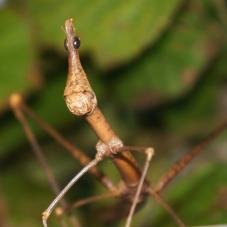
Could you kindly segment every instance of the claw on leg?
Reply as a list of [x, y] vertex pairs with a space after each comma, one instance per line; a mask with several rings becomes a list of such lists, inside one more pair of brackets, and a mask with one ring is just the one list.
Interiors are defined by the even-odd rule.
[[47, 220], [50, 214], [46, 209], [42, 214], [42, 219], [43, 225], [44, 227], [48, 227], [47, 222]]
[[44, 227], [48, 227], [47, 222], [48, 218], [56, 206], [57, 204], [63, 197], [74, 184], [88, 171], [92, 168], [97, 165], [100, 160], [101, 162], [101, 159], [94, 159], [89, 163], [77, 174], [76, 175], [65, 187], [51, 203], [47, 209], [43, 212], [42, 217], [43, 225]]

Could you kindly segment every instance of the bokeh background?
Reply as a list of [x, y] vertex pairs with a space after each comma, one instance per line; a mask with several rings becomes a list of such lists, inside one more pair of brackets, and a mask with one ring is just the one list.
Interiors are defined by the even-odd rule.
[[[188, 1], [172, 0], [133, 0], [129, 1], [83, 0], [67, 1], [47, 0], [0, 0], [0, 146], [0, 226], [7, 227], [21, 226], [26, 227], [41, 226], [40, 214], [54, 197], [41, 168], [35, 158], [19, 124], [8, 107], [8, 96], [14, 92], [21, 92], [25, 97], [30, 107], [49, 123], [66, 136], [68, 140], [86, 152], [90, 157], [94, 157], [95, 151], [94, 146], [97, 139], [84, 120], [73, 116], [68, 111], [63, 100], [63, 93], [67, 72], [67, 53], [63, 48], [64, 34], [62, 27], [66, 18], [74, 17], [77, 31], [81, 39], [80, 53], [83, 65], [96, 92], [101, 108], [115, 130], [126, 143], [131, 145], [154, 146], [156, 153], [151, 165], [148, 178], [155, 182], [183, 154], [197, 143], [226, 118], [227, 108], [227, 45], [226, 41], [227, 23], [226, 0], [192, 0]], [[187, 224], [192, 225], [227, 224], [227, 133], [224, 133], [202, 154], [164, 191], [163, 195]], [[30, 121], [33, 129], [41, 144], [49, 163], [62, 187], [82, 168], [69, 154], [46, 135], [34, 121]], [[149, 200], [134, 217], [134, 226], [175, 226], [174, 222], [153, 200]], [[95, 203], [74, 211], [83, 226], [107, 226], [102, 220], [102, 214], [109, 211], [101, 208], [113, 202]], [[106, 190], [88, 173], [67, 195], [69, 202], [92, 195], [100, 194]], [[105, 160], [99, 167], [116, 182], [120, 179], [118, 172], [109, 160]], [[124, 220], [116, 220], [108, 226], [122, 226]], [[57, 226], [56, 219], [52, 218], [52, 226]], [[143, 158], [138, 155], [138, 159], [142, 164]]]

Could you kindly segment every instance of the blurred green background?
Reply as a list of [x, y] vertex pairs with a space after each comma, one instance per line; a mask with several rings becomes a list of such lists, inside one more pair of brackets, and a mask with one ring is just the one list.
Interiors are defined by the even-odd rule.
[[[226, 117], [227, 109], [227, 44], [226, 40], [227, 30], [227, 2], [223, 0], [192, 0], [188, 1], [172, 0], [133, 0], [129, 1], [85, 0], [66, 1], [48, 0], [0, 0], [0, 7], [0, 172], [0, 226], [7, 227], [21, 226], [26, 227], [41, 226], [41, 213], [53, 198], [53, 194], [39, 165], [34, 156], [19, 124], [15, 119], [7, 104], [9, 95], [14, 91], [22, 93], [33, 110], [62, 133], [74, 144], [85, 151], [91, 158], [95, 153], [94, 145], [98, 141], [84, 120], [73, 116], [68, 111], [63, 100], [63, 93], [67, 72], [67, 53], [64, 49], [63, 44], [65, 38], [62, 28], [65, 18], [74, 17], [77, 32], [81, 39], [80, 52], [82, 63], [96, 93], [101, 107], [114, 129], [128, 145], [154, 146], [156, 153], [151, 165], [148, 178], [155, 182], [184, 153], [196, 144]], [[227, 224], [227, 133], [224, 133], [179, 176], [162, 194], [188, 225]], [[62, 187], [81, 169], [80, 164], [46, 135], [32, 120], [32, 126], [43, 148], [49, 163]], [[133, 226], [175, 226], [174, 222], [153, 200], [149, 200], [135, 216]], [[105, 191], [95, 179], [88, 174], [67, 195], [67, 200], [72, 201], [89, 196], [100, 194]], [[100, 209], [110, 202], [95, 203], [74, 211], [83, 226], [106, 226], [100, 214]], [[99, 166], [105, 173], [117, 182], [119, 173], [108, 159]], [[116, 220], [111, 226], [123, 226], [124, 220]], [[52, 217], [50, 226], [58, 226]], [[144, 158], [137, 156], [141, 163]]]

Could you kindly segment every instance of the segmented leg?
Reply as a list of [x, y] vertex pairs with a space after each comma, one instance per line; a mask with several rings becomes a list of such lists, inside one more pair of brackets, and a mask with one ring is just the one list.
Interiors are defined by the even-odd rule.
[[150, 187], [149, 194], [164, 208], [175, 221], [178, 226], [181, 227], [186, 227], [186, 226], [183, 222], [178, 216], [176, 213], [171, 207], [162, 197], [162, 196], [157, 193], [151, 188]]
[[42, 216], [43, 226], [45, 227], [49, 226], [47, 224], [47, 221], [50, 215], [58, 203], [69, 190], [85, 173], [87, 173], [88, 170], [97, 165], [100, 160], [98, 159], [94, 159], [88, 164], [77, 174], [76, 175], [63, 189], [58, 195], [51, 203], [48, 207], [43, 213]]
[[[91, 160], [88, 156], [77, 148], [65, 138], [56, 130], [44, 120], [34, 112], [31, 109], [23, 100], [21, 109], [26, 112], [44, 131], [50, 135], [53, 139], [70, 153], [75, 159], [79, 161], [79, 162], [82, 166], [86, 166]], [[108, 178], [101, 172], [96, 168], [92, 168], [89, 172], [95, 176], [106, 188], [112, 191], [116, 190], [113, 184], [109, 178]]]
[[168, 171], [163, 175], [155, 186], [154, 188], [155, 192], [159, 193], [160, 192], [180, 173], [190, 164], [190, 162], [202, 152], [204, 151], [206, 147], [212, 143], [223, 131], [227, 129], [227, 120], [225, 120], [225, 121], [208, 134], [202, 141], [193, 148], [183, 155], [176, 163], [172, 165]]
[[136, 206], [139, 200], [140, 195], [142, 191], [148, 169], [153, 155], [154, 155], [154, 149], [149, 147], [149, 148], [130, 146], [123, 146], [123, 144], [121, 143], [106, 144], [101, 141], [100, 140], [97, 144], [96, 148], [98, 151], [102, 151], [108, 153], [110, 154], [108, 155], [116, 155], [120, 153], [128, 150], [129, 151], [134, 151], [141, 152], [145, 153], [147, 157], [145, 162], [144, 167], [142, 172], [141, 177], [138, 183], [138, 186], [136, 191], [135, 196], [132, 203], [125, 227], [130, 227], [133, 215], [135, 212]]
[[71, 205], [66, 209], [68, 210], [69, 208], [69, 210], [81, 207], [82, 206], [95, 202], [100, 201], [107, 199], [114, 198], [118, 196], [119, 196], [120, 192], [116, 192], [118, 191], [114, 192], [108, 192], [100, 195], [87, 197], [88, 198], [81, 199], [77, 201], [76, 201]]
[[[10, 104], [14, 114], [16, 118], [19, 122], [20, 123], [29, 142], [34, 153], [44, 172], [47, 177], [48, 182], [52, 189], [57, 196], [60, 191], [60, 188], [54, 175], [49, 166], [42, 149], [27, 120], [22, 110], [21, 109], [22, 102], [22, 98], [20, 95], [16, 94], [12, 94], [10, 98]], [[79, 227], [79, 224], [75, 217], [69, 214], [69, 218], [73, 227]], [[64, 210], [68, 205], [66, 201], [62, 199], [61, 203], [62, 209], [60, 210]], [[67, 227], [65, 221], [61, 218], [60, 217], [60, 222], [63, 227]]]
[[57, 204], [70, 189], [78, 180], [92, 168], [96, 166], [100, 161], [102, 161], [105, 156], [108, 156], [108, 152], [107, 152], [104, 150], [97, 150], [96, 157], [90, 162], [77, 174], [76, 175], [63, 189], [58, 195], [51, 203], [45, 211], [43, 212], [42, 219], [44, 227], [48, 227], [47, 222], [48, 218], [56, 206]]
[[[151, 188], [149, 188], [148, 192], [169, 214], [175, 221], [178, 226], [180, 227], [184, 227], [186, 226], [176, 213], [166, 201], [157, 193]], [[146, 173], [148, 169], [150, 161], [149, 162], [147, 161], [148, 157], [148, 155], [146, 152], [148, 148], [143, 147], [129, 146], [123, 146], [116, 151], [118, 152], [122, 152], [125, 150], [141, 152], [145, 153], [147, 156], [146, 162], [145, 162], [143, 170], [140, 181], [141, 185], [143, 185], [144, 179], [145, 179]], [[139, 197], [139, 193], [140, 195], [142, 188], [143, 187], [139, 185], [138, 187], [137, 190], [138, 191], [140, 190], [140, 193], [138, 192], [138, 196], [136, 200], [135, 201], [135, 198], [133, 202], [137, 204]], [[133, 208], [135, 210], [133, 207], [133, 203], [132, 206], [130, 210], [131, 213]], [[130, 216], [130, 214], [128, 217], [129, 220]], [[141, 189], [139, 189], [139, 186], [141, 187]], [[129, 222], [128, 219], [127, 222]], [[151, 149], [153, 150], [152, 147]], [[148, 164], [148, 168], [147, 166]], [[136, 201], [137, 199], [137, 203]], [[136, 206], [135, 204], [134, 206]], [[133, 216], [132, 214], [131, 216]], [[134, 214], [134, 211], [133, 212]]]
[[151, 160], [153, 155], [154, 155], [154, 150], [152, 148], [148, 148], [144, 151], [147, 157], [146, 158], [146, 159], [142, 173], [141, 178], [139, 182], [138, 188], [137, 188], [135, 196], [131, 207], [130, 210], [125, 227], [130, 227], [134, 213], [135, 213], [136, 207], [139, 200], [139, 197], [142, 191], [142, 189], [146, 176], [150, 163]]

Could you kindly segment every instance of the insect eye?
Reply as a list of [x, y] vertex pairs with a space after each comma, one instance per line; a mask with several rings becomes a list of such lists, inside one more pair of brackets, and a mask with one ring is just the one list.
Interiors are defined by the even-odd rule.
[[73, 45], [75, 49], [78, 49], [80, 46], [80, 38], [76, 36], [75, 35]]
[[64, 42], [64, 48], [68, 51], [67, 39], [65, 39]]
[[[75, 49], [79, 49], [80, 45], [80, 38], [76, 36], [74, 38], [73, 45]], [[68, 51], [68, 46], [67, 39], [65, 39], [64, 42], [64, 46], [67, 51]]]

